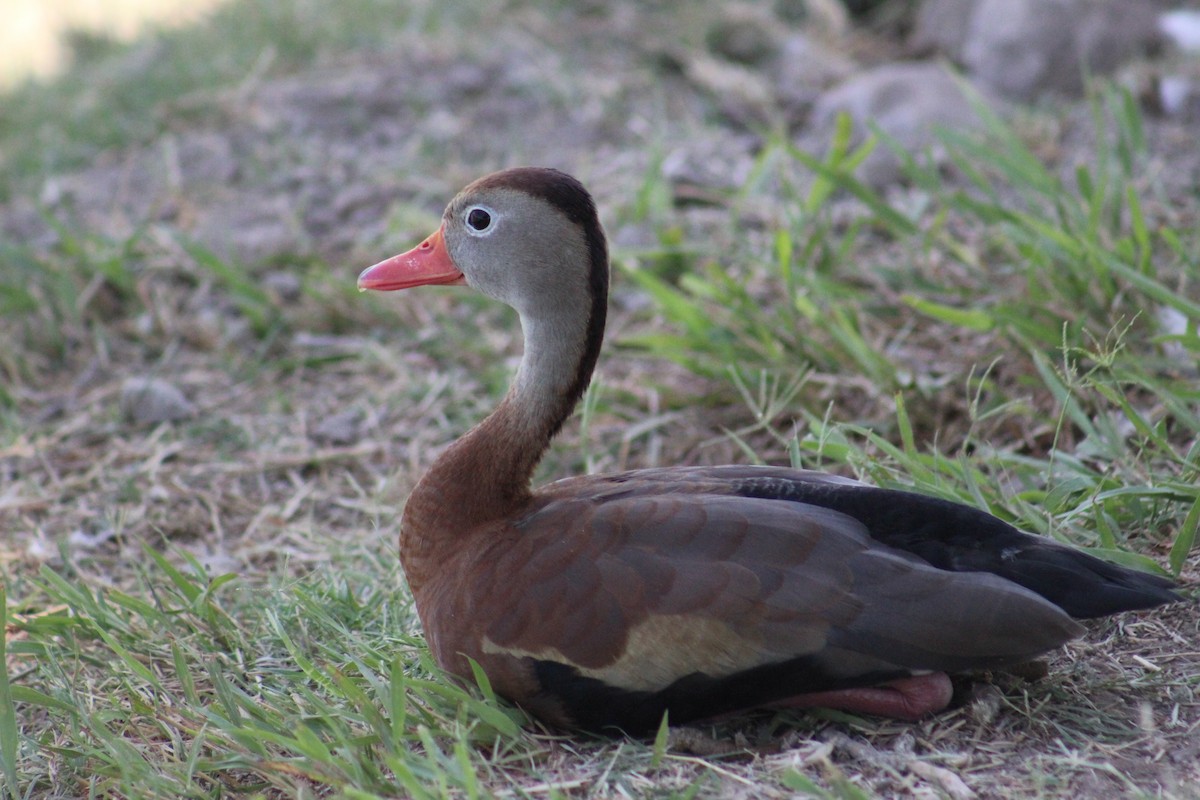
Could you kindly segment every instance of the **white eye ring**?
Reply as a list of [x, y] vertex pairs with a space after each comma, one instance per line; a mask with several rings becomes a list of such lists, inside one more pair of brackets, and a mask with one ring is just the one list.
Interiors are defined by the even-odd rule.
[[486, 236], [494, 230], [497, 216], [493, 209], [480, 205], [476, 205], [469, 208], [464, 214], [463, 218], [466, 230], [471, 236]]

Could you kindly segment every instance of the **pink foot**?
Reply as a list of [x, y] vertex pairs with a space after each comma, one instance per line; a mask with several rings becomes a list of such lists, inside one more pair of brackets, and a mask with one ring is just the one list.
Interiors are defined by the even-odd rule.
[[932, 673], [894, 680], [878, 686], [838, 690], [798, 695], [772, 704], [773, 708], [826, 708], [906, 720], [915, 720], [947, 707], [954, 691], [952, 685], [946, 673]]

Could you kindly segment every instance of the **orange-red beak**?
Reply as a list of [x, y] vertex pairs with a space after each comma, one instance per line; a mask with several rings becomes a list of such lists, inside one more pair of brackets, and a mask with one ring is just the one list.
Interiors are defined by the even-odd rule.
[[465, 281], [462, 273], [453, 263], [444, 244], [442, 227], [436, 231], [415, 248], [380, 262], [366, 269], [359, 275], [357, 284], [360, 291], [370, 290], [389, 291], [424, 285], [464, 285]]

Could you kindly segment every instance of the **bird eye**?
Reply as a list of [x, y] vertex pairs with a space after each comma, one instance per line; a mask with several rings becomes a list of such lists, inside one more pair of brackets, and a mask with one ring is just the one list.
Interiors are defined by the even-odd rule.
[[477, 233], [482, 233], [487, 231], [492, 225], [492, 214], [487, 210], [481, 207], [474, 207], [469, 210], [466, 219], [467, 224], [471, 231]]

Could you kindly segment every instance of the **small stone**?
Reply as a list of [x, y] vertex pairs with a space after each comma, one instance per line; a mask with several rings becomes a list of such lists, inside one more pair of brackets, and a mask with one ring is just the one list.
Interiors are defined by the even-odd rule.
[[1158, 19], [1158, 27], [1162, 34], [1181, 52], [1192, 54], [1200, 54], [1200, 10], [1188, 9], [1177, 9], [1160, 15]]
[[303, 288], [301, 279], [294, 273], [289, 271], [274, 271], [265, 275], [262, 280], [262, 286], [274, 295], [281, 302], [291, 302], [299, 299]]
[[992, 684], [977, 684], [972, 687], [967, 711], [978, 726], [985, 727], [991, 726], [997, 717], [1003, 702], [1003, 694], [998, 687]]
[[1161, 345], [1164, 354], [1180, 367], [1191, 372], [1195, 370], [1195, 362], [1194, 358], [1181, 339], [1196, 332], [1187, 316], [1173, 307], [1160, 305], [1155, 314], [1160, 333], [1165, 337]]
[[788, 36], [783, 42], [770, 72], [779, 104], [787, 113], [790, 121], [796, 122], [805, 118], [816, 100], [824, 90], [852, 76], [857, 68], [853, 60], [805, 33], [800, 32]]
[[73, 531], [68, 537], [67, 541], [73, 547], [80, 550], [96, 550], [116, 536], [116, 530], [112, 525], [104, 527], [94, 534], [79, 530]]
[[1003, 668], [1003, 672], [1030, 682], [1045, 679], [1049, 674], [1049, 665], [1044, 659], [1033, 659], [1008, 665]]
[[192, 571], [201, 576], [211, 577], [242, 572], [244, 568], [244, 563], [228, 552], [221, 544], [213, 548], [209, 546], [197, 548], [190, 548], [200, 569], [196, 571], [193, 566]]
[[191, 417], [195, 412], [195, 407], [175, 385], [161, 379], [136, 377], [128, 379], [123, 383], [119, 402], [122, 413], [131, 421], [137, 424], [157, 424], [162, 422], [177, 421]]
[[734, 4], [724, 8], [722, 15], [709, 29], [706, 38], [707, 46], [714, 54], [735, 62], [752, 66], [761, 64], [772, 58], [778, 46], [779, 21], [766, 10], [758, 6], [743, 4]]
[[773, 94], [766, 80], [756, 71], [735, 63], [694, 52], [687, 57], [684, 64], [684, 74], [695, 86], [711, 94], [720, 105], [723, 112], [739, 122], [762, 122], [770, 119], [774, 103]]
[[924, 0], [917, 9], [913, 29], [908, 41], [910, 48], [921, 52], [932, 50], [944, 55], [955, 62], [961, 62], [963, 49], [978, 0]]
[[361, 420], [358, 411], [346, 411], [333, 414], [322, 420], [311, 432], [311, 438], [316, 441], [336, 445], [346, 445], [354, 443], [361, 437]]
[[774, 11], [785, 22], [803, 26], [805, 30], [828, 39], [837, 39], [847, 34], [851, 27], [850, 15], [845, 5], [839, 0], [775, 0]]

